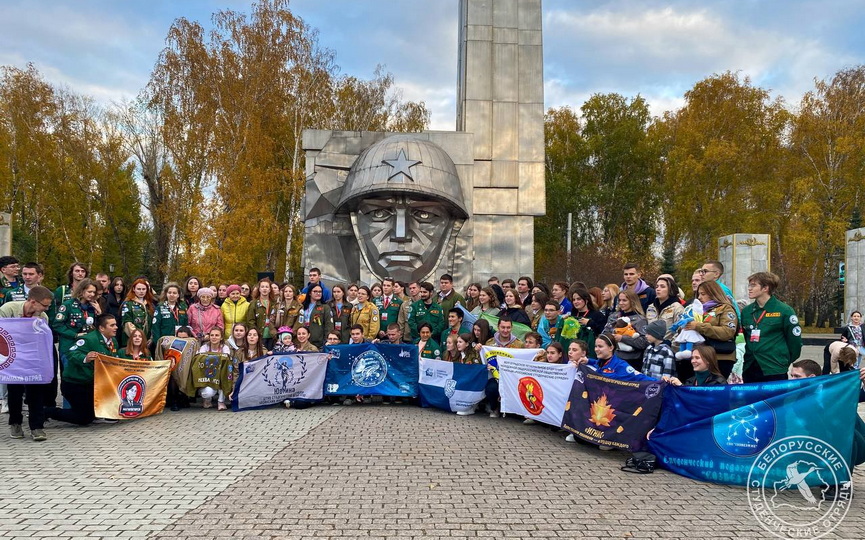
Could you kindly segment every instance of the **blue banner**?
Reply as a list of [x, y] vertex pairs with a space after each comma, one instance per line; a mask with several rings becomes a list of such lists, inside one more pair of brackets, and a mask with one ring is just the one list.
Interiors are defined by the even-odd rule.
[[479, 364], [462, 364], [439, 360], [425, 358], [421, 359], [419, 387], [421, 406], [426, 407], [434, 407], [453, 412], [468, 411], [474, 408], [485, 396], [485, 387], [489, 378], [486, 366]]
[[[755, 384], [697, 387], [677, 387], [670, 385], [664, 391], [661, 418], [655, 429], [650, 435], [649, 448], [656, 456], [660, 465], [678, 474], [702, 481], [747, 486], [749, 475], [762, 461], [761, 453], [776, 441], [789, 451], [791, 441], [804, 446], [815, 442], [830, 446], [852, 467], [854, 425], [857, 421], [857, 403], [859, 391], [858, 370], [843, 374]], [[776, 466], [763, 481], [783, 483], [792, 473]], [[839, 466], [833, 473], [839, 482], [849, 481], [849, 473]], [[813, 474], [804, 479], [808, 485], [821, 485], [821, 475]]]
[[644, 449], [646, 434], [655, 426], [662, 407], [662, 393], [667, 383], [660, 381], [625, 381], [609, 378], [598, 374], [590, 367], [584, 365], [579, 368], [574, 381], [562, 420], [562, 428], [589, 442], [634, 451]]
[[347, 345], [325, 346], [324, 352], [331, 353], [332, 357], [328, 363], [325, 381], [325, 395], [371, 395], [409, 397], [416, 397], [418, 393], [418, 348], [414, 345], [404, 345], [363, 343], [355, 345]]

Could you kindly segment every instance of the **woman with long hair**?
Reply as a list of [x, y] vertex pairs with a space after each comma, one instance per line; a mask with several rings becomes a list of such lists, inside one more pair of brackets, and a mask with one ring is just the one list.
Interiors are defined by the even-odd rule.
[[197, 291], [202, 287], [200, 280], [195, 276], [190, 276], [185, 281], [183, 289], [183, 299], [187, 306], [190, 306], [198, 301]]
[[481, 347], [487, 343], [492, 337], [493, 333], [488, 321], [484, 319], [479, 319], [472, 325], [472, 346], [476, 351], [480, 351]]
[[527, 317], [529, 317], [532, 330], [536, 331], [540, 323], [543, 316], [543, 307], [549, 299], [546, 294], [540, 291], [531, 294], [530, 301], [526, 307], [525, 310]]
[[364, 339], [370, 340], [377, 339], [380, 328], [379, 310], [371, 300], [371, 291], [367, 286], [358, 287], [358, 304], [353, 307], [351, 314], [351, 325], [356, 324], [362, 326]]
[[675, 386], [718, 386], [727, 384], [727, 378], [722, 373], [716, 358], [715, 350], [711, 347], [705, 344], [700, 344], [693, 349], [690, 361], [693, 369], [694, 375], [683, 382], [677, 377], [663, 378]]
[[174, 282], [169, 282], [163, 289], [159, 299], [159, 304], [155, 310], [152, 322], [152, 342], [157, 345], [161, 337], [166, 336], [174, 336], [177, 329], [189, 325], [188, 310], [188, 305], [181, 297], [181, 289], [179, 284]]
[[66, 365], [67, 353], [76, 341], [95, 329], [95, 320], [98, 315], [95, 302], [96, 286], [88, 277], [77, 282], [70, 299], [62, 303], [51, 323], [52, 328], [59, 338], [58, 348], [62, 365]]
[[575, 317], [582, 326], [588, 326], [592, 333], [592, 343], [594, 338], [602, 333], [607, 320], [601, 312], [596, 307], [594, 298], [589, 291], [584, 288], [576, 288], [571, 290], [572, 306], [571, 315]]
[[273, 328], [278, 329], [284, 327], [291, 328], [292, 335], [300, 325], [300, 317], [303, 307], [301, 303], [298, 299], [298, 291], [296, 287], [290, 283], [286, 283], [282, 287], [278, 295], [275, 313], [273, 319]]
[[462, 357], [458, 349], [457, 344], [459, 338], [459, 334], [448, 334], [445, 340], [445, 347], [443, 360], [458, 363]]
[[318, 352], [321, 350], [309, 341], [310, 337], [310, 333], [308, 327], [299, 327], [296, 333], [297, 349], [298, 352]]
[[318, 348], [323, 348], [324, 342], [328, 333], [334, 329], [333, 314], [329, 305], [322, 303], [323, 291], [323, 287], [319, 284], [315, 284], [309, 288], [303, 303], [303, 309], [301, 315], [301, 325], [306, 327], [310, 333], [310, 342]]
[[[611, 314], [603, 333], [612, 336], [619, 346], [617, 347], [618, 357], [625, 361], [638, 372], [642, 369], [643, 352], [649, 345], [645, 336], [647, 323], [642, 306], [636, 294], [632, 289], [620, 291], [618, 298], [618, 309]], [[627, 318], [627, 323], [624, 327], [627, 331], [622, 330], [616, 331], [618, 322], [625, 322]]]
[[122, 304], [125, 299], [127, 291], [123, 277], [118, 276], [113, 278], [109, 286], [109, 290], [105, 296], [107, 301], [107, 313], [114, 315], [116, 321], [121, 321], [121, 314]]
[[604, 286], [602, 290], [602, 297], [603, 301], [598, 310], [607, 318], [613, 313], [618, 295], [620, 290], [617, 284], [610, 283]]
[[485, 287], [480, 290], [478, 294], [478, 304], [472, 308], [471, 313], [477, 316], [484, 314], [487, 314], [493, 316], [498, 316], [500, 309], [500, 303], [494, 291], [491, 287]]
[[[77, 285], [83, 280], [89, 277], [89, 271], [86, 266], [78, 262], [73, 262], [66, 273], [67, 283], [58, 287], [54, 292], [54, 309], [58, 310], [63, 303], [73, 297], [73, 293]], [[53, 318], [54, 313], [49, 313], [49, 317]]]
[[671, 342], [674, 336], [674, 331], [669, 329], [681, 318], [684, 311], [684, 307], [679, 296], [679, 288], [675, 281], [672, 277], [664, 276], [659, 276], [656, 282], [655, 287], [656, 298], [648, 307], [646, 311], [646, 319], [650, 323], [656, 320], [661, 320], [666, 323], [668, 331], [664, 337], [664, 341]]
[[225, 343], [229, 346], [230, 350], [233, 352], [239, 349], [245, 349], [247, 345], [246, 338], [248, 328], [245, 323], [236, 323], [230, 328], [231, 335]]
[[697, 292], [697, 298], [703, 305], [703, 322], [690, 321], [684, 328], [688, 330], [695, 330], [705, 338], [705, 344], [714, 349], [717, 362], [721, 373], [725, 378], [730, 376], [736, 360], [736, 338], [738, 331], [738, 319], [735, 310], [723, 290], [716, 281], [705, 281], [699, 284]]
[[479, 283], [471, 283], [466, 290], [465, 300], [466, 302], [464, 307], [467, 311], [471, 312], [480, 305], [480, 301], [479, 296], [480, 295], [481, 287]]
[[134, 328], [128, 338], [128, 342], [125, 348], [121, 349], [121, 356], [126, 359], [148, 361], [153, 359], [148, 348], [144, 334], [139, 328]]
[[211, 387], [201, 387], [199, 392], [203, 400], [203, 408], [211, 408], [213, 395], [218, 395], [218, 410], [223, 411], [227, 409], [225, 402], [225, 390], [228, 382], [220, 380], [220, 375], [223, 371], [227, 362], [229, 366], [233, 365], [232, 352], [230, 348], [225, 342], [223, 333], [219, 329], [215, 328], [209, 332], [207, 341], [200, 348], [193, 362], [193, 372], [197, 368], [201, 370], [205, 377], [218, 381], [218, 390]]
[[331, 308], [334, 324], [334, 329], [340, 334], [341, 343], [348, 343], [351, 323], [351, 314], [353, 306], [347, 300], [347, 291], [344, 285], [337, 284], [332, 287], [332, 298], [329, 304]]
[[263, 343], [266, 349], [272, 348], [273, 339], [275, 336], [275, 329], [279, 327], [273, 327], [273, 320], [276, 315], [276, 303], [277, 293], [276, 286], [266, 277], [259, 281], [252, 294], [252, 300], [247, 310], [246, 319], [249, 328], [256, 328]]
[[509, 289], [504, 294], [504, 298], [505, 308], [500, 313], [500, 315], [507, 315], [513, 323], [520, 323], [530, 327], [531, 321], [527, 315], [522, 305], [519, 301], [519, 297], [518, 292], [514, 289]]
[[121, 347], [126, 345], [128, 338], [136, 327], [143, 331], [146, 339], [150, 340], [151, 322], [156, 302], [149, 283], [145, 278], [138, 278], [132, 284], [126, 298], [121, 307], [122, 335], [119, 334]]

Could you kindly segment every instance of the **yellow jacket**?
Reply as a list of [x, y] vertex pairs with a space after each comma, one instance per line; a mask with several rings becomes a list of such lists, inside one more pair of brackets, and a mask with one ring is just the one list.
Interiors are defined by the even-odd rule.
[[370, 340], [377, 339], [380, 328], [380, 317], [378, 308], [373, 303], [368, 301], [364, 305], [358, 304], [352, 309], [351, 316], [351, 325], [360, 324], [364, 329], [364, 338]]
[[231, 337], [233, 327], [236, 322], [246, 323], [246, 317], [249, 306], [249, 302], [242, 296], [236, 304], [229, 299], [225, 300], [221, 307], [225, 326], [224, 333], [226, 339]]

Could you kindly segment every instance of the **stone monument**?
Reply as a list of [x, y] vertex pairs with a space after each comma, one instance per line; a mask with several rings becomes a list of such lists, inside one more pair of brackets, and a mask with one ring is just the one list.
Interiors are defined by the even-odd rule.
[[846, 324], [852, 311], [865, 309], [865, 273], [860, 277], [859, 271], [865, 272], [865, 227], [846, 231], [845, 240], [845, 271], [844, 294], [844, 313], [842, 317], [842, 324]]
[[0, 256], [6, 256], [11, 255], [12, 247], [12, 217], [10, 213], [0, 213]]
[[404, 280], [435, 280], [443, 273], [451, 273], [459, 284], [486, 280], [490, 275], [515, 276], [533, 273], [533, 218], [545, 213], [542, 37], [540, 0], [460, 0], [457, 132], [431, 131], [407, 134], [321, 130], [305, 130], [303, 136], [307, 178], [303, 212], [305, 227], [303, 268], [317, 266], [327, 281], [372, 283], [386, 277]]
[[771, 237], [767, 234], [733, 234], [718, 238], [719, 261], [725, 266], [725, 272], [720, 281], [730, 288], [736, 300], [748, 299], [748, 283], [747, 278], [754, 273], [764, 271], [771, 271], [770, 250]]

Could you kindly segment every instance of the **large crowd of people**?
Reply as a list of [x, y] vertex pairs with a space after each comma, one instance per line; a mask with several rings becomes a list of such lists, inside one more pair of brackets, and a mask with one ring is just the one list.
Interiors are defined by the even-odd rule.
[[[480, 346], [541, 349], [535, 360], [544, 362], [586, 364], [608, 377], [631, 380], [664, 379], [675, 385], [703, 386], [780, 380], [792, 376], [821, 374], [824, 370], [812, 360], [798, 360], [802, 349], [801, 329], [793, 309], [774, 296], [779, 277], [764, 271], [748, 277], [748, 299], [737, 301], [721, 280], [723, 264], [711, 259], [694, 272], [687, 294], [670, 274], [659, 275], [651, 286], [635, 263], [624, 265], [622, 283], [596, 284], [556, 282], [546, 285], [527, 276], [456, 285], [451, 275], [441, 274], [436, 285], [426, 281], [406, 283], [389, 278], [373, 284], [325, 284], [319, 268], [310, 268], [304, 287], [263, 278], [254, 283], [206, 284], [194, 276], [162, 286], [159, 294], [143, 276], [130, 281], [98, 272], [93, 278], [82, 263], [71, 264], [64, 282], [52, 292], [41, 285], [44, 271], [38, 263], [20, 264], [14, 257], [0, 257], [0, 317], [43, 317], [50, 322], [55, 341], [54, 380], [48, 385], [10, 385], [3, 389], [3, 411], [8, 411], [11, 437], [23, 438], [23, 402], [26, 398], [31, 437], [45, 441], [44, 422], [49, 419], [85, 425], [113, 420], [95, 418], [93, 403], [93, 363], [96, 353], [138, 360], [151, 360], [163, 336], [197, 338], [202, 353], [225, 356], [234, 364], [274, 352], [318, 351], [329, 345], [372, 341], [415, 344], [421, 357], [481, 365]], [[863, 339], [858, 311], [843, 334], [844, 347], [826, 353], [826, 372], [857, 368]], [[197, 393], [203, 407], [226, 410], [233, 394], [231, 387]], [[498, 414], [498, 385], [496, 369], [491, 365], [485, 406], [491, 417]], [[166, 404], [172, 411], [190, 406], [191, 398], [171, 383]], [[702, 317], [690, 315], [695, 300], [700, 302]], [[462, 322], [470, 315], [477, 319], [468, 330]], [[65, 406], [57, 407], [58, 388]], [[364, 401], [359, 395], [342, 403]]]

